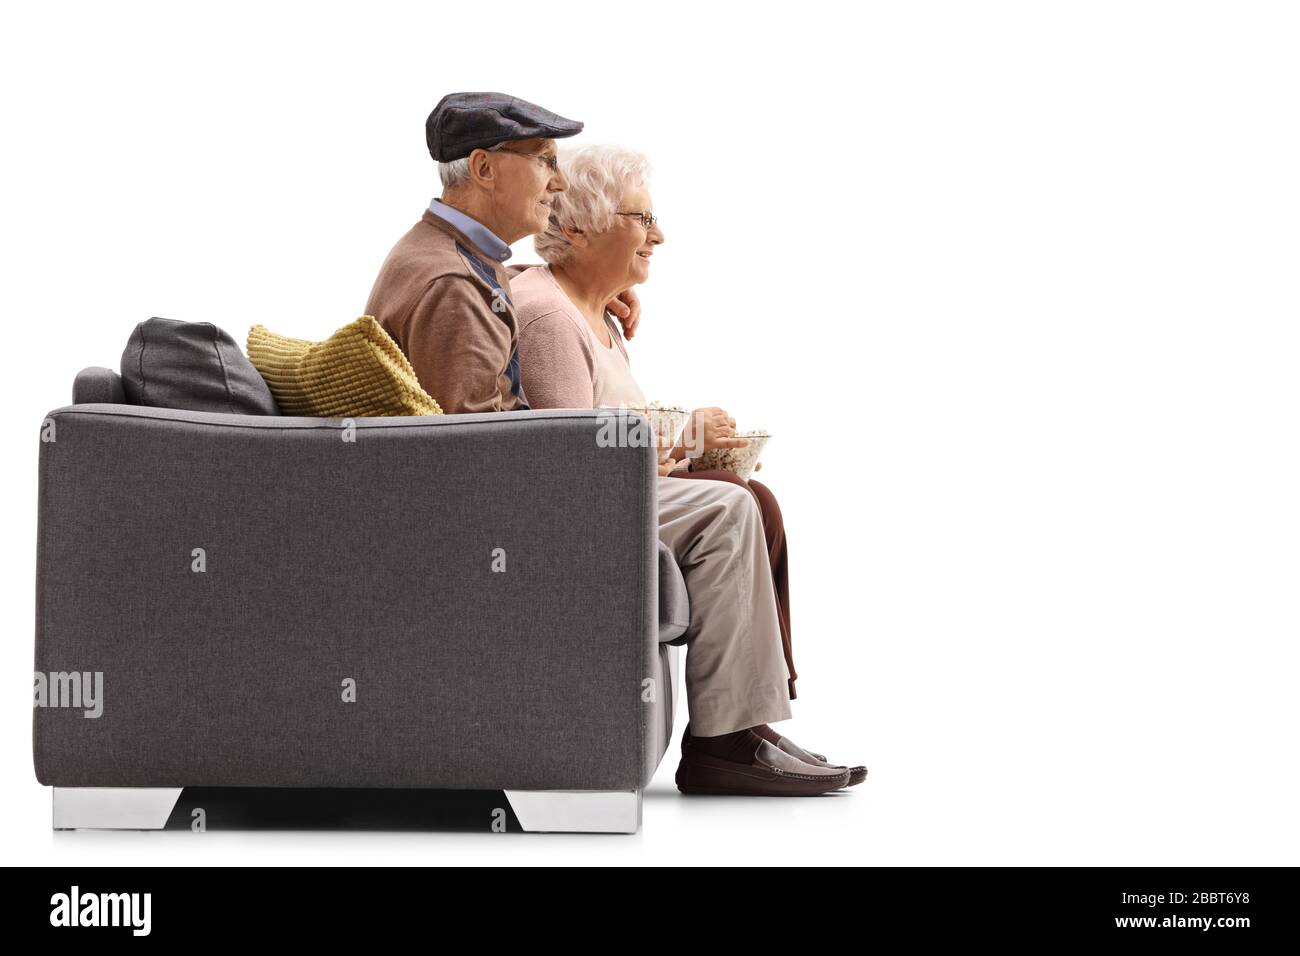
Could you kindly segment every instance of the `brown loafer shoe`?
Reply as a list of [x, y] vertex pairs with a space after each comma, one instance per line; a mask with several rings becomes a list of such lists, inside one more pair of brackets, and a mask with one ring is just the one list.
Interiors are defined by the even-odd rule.
[[722, 759], [685, 746], [676, 774], [676, 784], [681, 793], [771, 796], [807, 796], [821, 794], [847, 786], [850, 778], [849, 770], [806, 763], [762, 739], [750, 765]]
[[849, 774], [849, 779], [846, 786], [854, 786], [863, 782], [867, 775], [867, 768], [863, 766], [848, 767], [844, 765], [834, 765], [829, 763], [824, 756], [813, 753], [800, 747], [787, 737], [781, 736], [775, 745], [781, 750], [808, 764], [842, 770], [847, 770]]

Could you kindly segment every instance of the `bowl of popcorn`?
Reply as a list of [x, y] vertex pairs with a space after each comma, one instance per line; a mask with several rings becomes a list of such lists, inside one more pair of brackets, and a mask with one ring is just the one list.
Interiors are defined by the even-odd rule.
[[645, 406], [627, 406], [605, 407], [604, 411], [635, 412], [645, 417], [649, 423], [659, 454], [659, 460], [664, 459], [672, 449], [676, 447], [690, 416], [690, 412], [681, 406], [664, 405], [654, 401]]
[[690, 470], [695, 471], [722, 470], [729, 471], [746, 480], [751, 477], [760, 458], [763, 448], [772, 435], [763, 431], [737, 432], [736, 438], [748, 439], [748, 444], [740, 448], [718, 448], [712, 449], [690, 460]]

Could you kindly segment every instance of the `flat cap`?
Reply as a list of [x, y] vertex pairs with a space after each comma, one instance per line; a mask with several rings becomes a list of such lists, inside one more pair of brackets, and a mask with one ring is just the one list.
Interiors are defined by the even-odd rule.
[[562, 138], [575, 135], [583, 129], [583, 123], [565, 118], [522, 99], [495, 92], [462, 92], [445, 95], [426, 119], [426, 140], [431, 155], [436, 161], [447, 162], [468, 156], [474, 149], [490, 147], [502, 142], [535, 138]]

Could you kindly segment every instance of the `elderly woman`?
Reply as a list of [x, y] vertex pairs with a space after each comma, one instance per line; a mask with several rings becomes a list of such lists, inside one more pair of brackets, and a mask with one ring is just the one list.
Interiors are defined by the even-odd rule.
[[[519, 323], [518, 339], [523, 389], [532, 408], [584, 408], [648, 404], [632, 373], [621, 333], [606, 312], [605, 303], [649, 277], [651, 257], [665, 238], [655, 219], [647, 186], [648, 164], [641, 154], [608, 146], [589, 146], [561, 154], [560, 165], [570, 188], [554, 195], [548, 228], [535, 238], [535, 248], [546, 264], [516, 272], [510, 283]], [[789, 675], [789, 697], [794, 700], [796, 674], [791, 651], [786, 544], [780, 507], [771, 491], [759, 481], [747, 481], [728, 471], [673, 469], [688, 447], [700, 450], [743, 447], [748, 441], [736, 437], [736, 421], [721, 407], [695, 409], [682, 443], [661, 466], [661, 474], [680, 478], [728, 481], [748, 488], [761, 510], [777, 601], [778, 618]]]

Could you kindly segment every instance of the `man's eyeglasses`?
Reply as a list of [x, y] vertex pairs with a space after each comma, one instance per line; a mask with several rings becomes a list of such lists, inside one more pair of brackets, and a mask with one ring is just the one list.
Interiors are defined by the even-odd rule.
[[558, 169], [558, 158], [556, 155], [536, 153], [529, 153], [511, 149], [503, 145], [491, 147], [490, 151], [508, 152], [541, 162], [550, 172], [555, 173]]
[[657, 222], [657, 217], [645, 212], [620, 212], [615, 213], [618, 215], [625, 216], [633, 216], [638, 218], [645, 229], [650, 230]]

